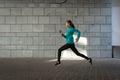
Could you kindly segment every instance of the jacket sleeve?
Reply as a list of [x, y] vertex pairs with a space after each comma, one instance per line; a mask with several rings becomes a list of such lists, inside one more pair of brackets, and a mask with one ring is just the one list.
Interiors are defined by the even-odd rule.
[[61, 34], [62, 36], [62, 37], [66, 38], [66, 35], [65, 34]]
[[81, 34], [80, 30], [76, 29], [75, 28], [75, 32], [77, 32], [77, 38], [79, 39]]

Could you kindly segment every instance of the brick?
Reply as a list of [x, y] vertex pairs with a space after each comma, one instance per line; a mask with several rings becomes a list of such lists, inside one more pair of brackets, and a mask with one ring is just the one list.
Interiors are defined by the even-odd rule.
[[84, 24], [94, 24], [95, 22], [94, 16], [85, 16], [84, 19]]
[[73, 20], [74, 24], [83, 24], [83, 16], [77, 16], [73, 17]]
[[22, 15], [32, 15], [32, 8], [22, 8]]
[[90, 32], [100, 32], [101, 30], [100, 31], [101, 27], [100, 25], [90, 25]]
[[47, 16], [43, 16], [39, 17], [39, 24], [49, 24], [49, 17]]
[[10, 16], [6, 17], [6, 21], [5, 19], [6, 23], [7, 24], [16, 24], [16, 17], [14, 16]]
[[0, 24], [4, 24], [5, 22], [5, 17], [4, 16], [0, 16]]
[[11, 32], [21, 32], [22, 30], [22, 26], [20, 25], [11, 25]]
[[78, 29], [82, 32], [89, 32], [89, 26], [87, 25], [78, 25]]
[[50, 16], [50, 24], [60, 24], [60, 17], [56, 16], [52, 16], [51, 18]]
[[106, 19], [107, 20], [106, 23], [108, 24], [112, 24], [112, 20], [111, 16], [107, 16]]
[[32, 32], [33, 28], [32, 30], [32, 25], [22, 25], [22, 32]]
[[33, 32], [44, 32], [44, 25], [33, 25]]
[[73, 20], [72, 17], [73, 16], [61, 16], [61, 24], [64, 24], [65, 26], [66, 21], [69, 20]]
[[11, 57], [26, 57], [24, 58], [28, 57], [32, 57], [32, 50], [12, 50], [11, 53]]
[[36, 45], [43, 45], [44, 43], [44, 37], [33, 37], [33, 44]]
[[69, 16], [76, 16], [77, 14], [77, 8], [66, 8], [66, 14]]
[[44, 15], [44, 9], [42, 8], [33, 8], [33, 15]]
[[17, 18], [17, 24], [27, 24], [28, 22], [28, 21], [27, 17], [20, 16], [18, 17]]
[[78, 15], [83, 16], [84, 16], [87, 15], [85, 16], [89, 15], [89, 9], [87, 8], [78, 8]]
[[10, 25], [0, 25], [0, 32], [10, 32]]
[[11, 8], [11, 15], [22, 15], [22, 9], [20, 8]]
[[10, 37], [0, 37], [0, 45], [9, 45], [10, 43]]
[[39, 22], [39, 18], [36, 16], [29, 16], [28, 19], [28, 24], [38, 24]]
[[44, 37], [44, 45], [55, 45], [55, 37]]
[[0, 15], [10, 15], [10, 9], [8, 8], [1, 8], [0, 11]]
[[90, 15], [96, 15], [94, 16], [99, 15], [100, 15], [100, 8], [90, 8]]
[[100, 57], [105, 58], [111, 58], [112, 56], [112, 51], [110, 50], [101, 50]]
[[44, 50], [33, 50], [33, 57], [36, 57], [34, 58], [39, 57], [45, 57], [44, 54]]
[[51, 15], [55, 15], [55, 8], [45, 8], [45, 15], [47, 16]]
[[44, 25], [44, 32], [55, 32], [55, 25]]
[[96, 16], [95, 19], [95, 23], [98, 24], [106, 24], [106, 18], [103, 16]]
[[10, 50], [0, 50], [0, 58], [9, 58], [10, 56]]
[[56, 15], [66, 15], [66, 12], [67, 14], [66, 8], [56, 8]]
[[100, 50], [93, 50], [91, 51], [92, 50], [88, 51], [89, 58], [90, 57], [94, 57], [92, 58], [96, 57], [100, 58]]
[[101, 15], [109, 15], [109, 17], [112, 13], [111, 8], [101, 8]]
[[101, 32], [111, 32], [112, 28], [111, 30], [112, 26], [110, 25], [101, 25]]
[[100, 45], [100, 38], [92, 37], [88, 39], [88, 44], [91, 45]]
[[47, 50], [43, 51], [45, 52], [45, 57], [50, 57], [54, 58], [56, 53], [56, 51], [54, 50]]
[[110, 47], [112, 40], [111, 42], [111, 38], [101, 38], [101, 45], [106, 45], [104, 46], [109, 45]]

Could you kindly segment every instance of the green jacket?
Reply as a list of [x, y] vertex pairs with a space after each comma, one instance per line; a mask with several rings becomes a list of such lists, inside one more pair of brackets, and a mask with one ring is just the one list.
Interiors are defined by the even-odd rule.
[[80, 37], [81, 32], [77, 29], [76, 29], [71, 26], [70, 25], [67, 29], [65, 34], [62, 34], [62, 36], [66, 39], [66, 43], [69, 44], [74, 44], [74, 40], [73, 36], [74, 32], [75, 32], [79, 33], [77, 35], [78, 40]]

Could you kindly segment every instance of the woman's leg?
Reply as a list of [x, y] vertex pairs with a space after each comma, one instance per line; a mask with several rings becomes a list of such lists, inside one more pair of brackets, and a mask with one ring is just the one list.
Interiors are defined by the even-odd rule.
[[74, 44], [72, 44], [71, 47], [70, 47], [73, 52], [78, 56], [80, 56], [86, 59], [87, 60], [88, 60], [91, 59], [86, 56], [78, 52], [78, 50], [76, 49]]
[[64, 45], [60, 48], [58, 50], [58, 61], [60, 64], [61, 54], [62, 51], [67, 49], [70, 48], [69, 44], [66, 44]]

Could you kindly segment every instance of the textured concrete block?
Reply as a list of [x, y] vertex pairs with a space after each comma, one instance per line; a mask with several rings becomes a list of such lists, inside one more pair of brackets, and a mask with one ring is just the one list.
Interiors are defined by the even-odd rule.
[[33, 8], [22, 8], [22, 15], [32, 15], [32, 11], [33, 13], [32, 9]]
[[66, 41], [62, 36], [60, 37], [56, 37], [56, 45], [61, 45], [61, 46], [66, 43]]
[[98, 24], [106, 24], [106, 18], [103, 16], [96, 16], [95, 19], [95, 23]]
[[93, 50], [91, 51], [92, 50], [88, 51], [89, 58], [90, 57], [94, 57], [92, 58], [96, 57], [100, 58], [100, 50]]
[[66, 29], [65, 25], [56, 25], [56, 31], [58, 34], [60, 29], [61, 30], [64, 32], [66, 31]]
[[112, 12], [111, 8], [101, 8], [101, 15], [111, 15], [112, 13]]
[[33, 44], [36, 45], [43, 45], [44, 43], [44, 37], [33, 37]]
[[60, 24], [60, 17], [56, 16], [52, 16], [51, 18], [50, 16], [50, 24]]
[[45, 56], [44, 51], [45, 50], [33, 50], [33, 57], [36, 57], [34, 58], [39, 57], [45, 57], [44, 54]]
[[100, 31], [101, 27], [100, 25], [90, 25], [90, 32], [100, 32], [101, 30]]
[[100, 15], [100, 8], [90, 8], [90, 15]]
[[28, 19], [28, 24], [38, 24], [39, 22], [39, 18], [36, 16], [29, 16]]
[[11, 40], [11, 45], [31, 45], [33, 42], [32, 37], [12, 37]]
[[55, 45], [56, 41], [55, 43], [55, 37], [44, 37], [44, 45]]
[[111, 28], [113, 27], [110, 25], [101, 25], [101, 32], [111, 32], [113, 30]]
[[10, 43], [10, 37], [0, 37], [0, 45], [9, 45]]
[[22, 9], [20, 8], [11, 8], [11, 15], [22, 15]]
[[32, 57], [32, 50], [12, 50], [11, 53], [11, 57], [26, 57], [24, 58], [28, 57]]
[[78, 8], [78, 15], [82, 16], [87, 15], [89, 15], [89, 9], [87, 8]]
[[108, 24], [112, 24], [112, 20], [111, 16], [107, 16], [106, 19], [106, 23]]
[[55, 32], [55, 27], [56, 29], [55, 25], [44, 25], [44, 32]]
[[6, 17], [6, 21], [5, 19], [6, 23], [7, 24], [16, 24], [16, 17], [14, 16], [10, 16]]
[[77, 16], [73, 17], [73, 22], [76, 24], [83, 24], [84, 20], [83, 22], [83, 16]]
[[11, 25], [11, 32], [21, 32], [22, 30], [22, 26], [20, 25]]
[[100, 57], [107, 58], [111, 58], [112, 56], [112, 50], [101, 50]]
[[100, 45], [100, 38], [93, 37], [88, 39], [88, 44], [91, 45]]
[[5, 6], [5, 4], [4, 3], [0, 3], [0, 8], [4, 8]]
[[27, 33], [22, 33], [24, 32], [20, 33], [22, 32], [17, 32], [16, 35], [18, 37], [26, 37], [27, 35]]
[[66, 8], [56, 8], [56, 15], [66, 15], [66, 12], [67, 14]]
[[1, 8], [0, 11], [0, 15], [10, 15], [10, 9], [8, 8]]
[[44, 53], [45, 51], [44, 55], [45, 53], [45, 57], [50, 57], [54, 58], [56, 53], [56, 51], [54, 50], [45, 50]]
[[78, 25], [78, 29], [82, 32], [89, 32], [89, 26], [87, 25]]
[[66, 8], [66, 14], [69, 16], [77, 16], [77, 8]]
[[31, 32], [27, 33], [28, 38], [29, 37], [32, 37], [39, 36], [39, 33], [37, 32]]
[[45, 8], [45, 15], [47, 16], [51, 15], [55, 15], [55, 8]]
[[10, 32], [10, 25], [0, 25], [0, 32]]
[[22, 32], [32, 32], [33, 31], [32, 26], [33, 25], [22, 25]]
[[0, 24], [4, 24], [5, 22], [5, 17], [4, 16], [0, 16]]
[[44, 9], [42, 8], [33, 8], [33, 15], [44, 15]]
[[27, 24], [28, 22], [27, 17], [19, 16], [21, 17], [17, 17], [17, 24]]
[[61, 24], [64, 24], [65, 26], [66, 21], [69, 20], [73, 20], [72, 17], [73, 16], [63, 16], [59, 17], [61, 18]]
[[44, 32], [44, 25], [33, 25], [33, 32]]
[[43, 16], [39, 17], [39, 24], [49, 24], [49, 18], [50, 17], [46, 16], [41, 17]]
[[9, 58], [10, 56], [10, 50], [0, 50], [0, 58]]
[[95, 22], [94, 16], [85, 16], [84, 19], [84, 24], [94, 24]]
[[111, 38], [101, 38], [101, 45], [106, 45], [104, 46], [109, 45], [110, 47], [112, 40], [111, 42]]

